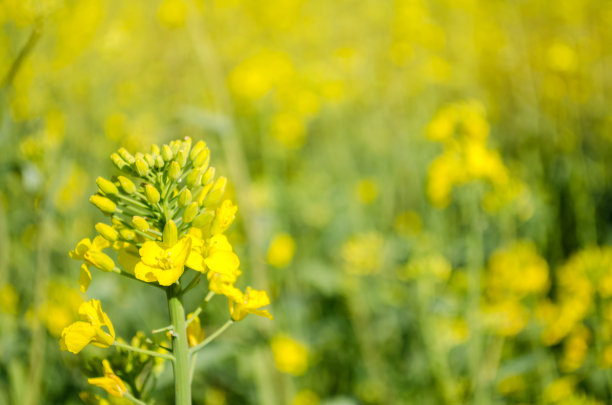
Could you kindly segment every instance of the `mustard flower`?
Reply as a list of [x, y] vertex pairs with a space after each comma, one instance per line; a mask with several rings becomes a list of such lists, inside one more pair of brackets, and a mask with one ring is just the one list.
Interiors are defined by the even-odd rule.
[[69, 252], [69, 255], [72, 259], [85, 261], [80, 268], [79, 282], [80, 288], [82, 292], [86, 292], [92, 279], [90, 270], [92, 266], [107, 272], [113, 271], [115, 264], [113, 260], [109, 256], [102, 252], [103, 249], [107, 248], [111, 245], [108, 240], [101, 236], [96, 236], [92, 241], [88, 238], [82, 239], [77, 245], [73, 251]]
[[[83, 303], [79, 307], [78, 314], [82, 320], [74, 323], [65, 328], [62, 332], [60, 340], [60, 346], [61, 350], [68, 351], [77, 354], [86, 346], [90, 343], [98, 347], [106, 348], [112, 345], [115, 339], [115, 332], [112, 323], [106, 314], [102, 310], [100, 301], [93, 299]], [[103, 326], [107, 328], [107, 331], [103, 330]]]
[[105, 359], [103, 361], [104, 377], [89, 378], [88, 383], [98, 387], [102, 388], [106, 391], [111, 395], [117, 397], [123, 397], [127, 391], [126, 385], [114, 372], [111, 367], [109, 362]]
[[146, 241], [139, 251], [141, 257], [140, 262], [135, 265], [135, 276], [139, 279], [148, 282], [158, 281], [160, 285], [168, 286], [177, 281], [184, 272], [185, 264], [191, 250], [191, 239], [185, 237], [172, 246], [168, 246], [161, 242]]
[[228, 298], [230, 298], [230, 302], [229, 304], [231, 317], [235, 321], [239, 321], [245, 318], [249, 314], [253, 314], [265, 317], [269, 319], [273, 319], [273, 316], [266, 310], [260, 310], [259, 308], [270, 304], [269, 298], [266, 292], [255, 290], [248, 286], [244, 294], [234, 289], [234, 294]]

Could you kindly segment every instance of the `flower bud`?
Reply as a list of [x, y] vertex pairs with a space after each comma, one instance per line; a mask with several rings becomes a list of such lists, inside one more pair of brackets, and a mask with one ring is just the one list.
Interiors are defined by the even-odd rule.
[[97, 223], [95, 226], [96, 231], [103, 237], [110, 242], [115, 242], [118, 238], [118, 232], [112, 227], [104, 223]]
[[159, 169], [161, 169], [164, 167], [165, 163], [161, 155], [156, 155], [155, 158], [155, 167]]
[[201, 179], [201, 170], [197, 168], [196, 168], [192, 170], [191, 170], [187, 176], [185, 180], [187, 186], [190, 187], [194, 187], [200, 183]]
[[134, 239], [136, 235], [134, 231], [132, 229], [124, 228], [120, 230], [119, 233], [123, 239], [130, 241]]
[[113, 271], [115, 264], [113, 260], [109, 256], [102, 252], [96, 251], [90, 251], [87, 255], [87, 260], [91, 263], [96, 267], [101, 270], [109, 272]]
[[214, 185], [215, 184], [211, 182], [207, 184], [198, 192], [196, 199], [199, 205], [202, 206], [204, 203], [204, 201], [208, 194], [211, 190]]
[[187, 159], [187, 155], [183, 149], [181, 149], [177, 152], [175, 160], [178, 163], [180, 167], [184, 167], [186, 163]]
[[149, 171], [149, 167], [147, 163], [144, 159], [139, 157], [135, 162], [136, 170], [139, 175], [139, 176], [144, 177], [148, 174]]
[[127, 163], [131, 165], [135, 163], [135, 159], [133, 155], [129, 153], [126, 149], [122, 147], [117, 152]]
[[175, 161], [172, 161], [168, 169], [168, 177], [172, 180], [177, 180], [179, 177], [181, 173], [181, 169], [180, 164]]
[[148, 153], [144, 155], [144, 159], [147, 163], [150, 168], [154, 167], [155, 165], [155, 161], [154, 156]]
[[159, 155], [161, 152], [159, 146], [156, 144], [152, 144], [151, 147], [151, 153], [154, 155]]
[[198, 212], [198, 206], [197, 202], [192, 202], [192, 203], [188, 205], [185, 209], [183, 213], [183, 219], [184, 223], [189, 223], [193, 221], [196, 216]]
[[125, 168], [129, 166], [117, 153], [112, 153], [110, 157], [110, 158], [112, 162], [119, 170], [123, 170]]
[[103, 212], [106, 213], [111, 214], [115, 212], [117, 207], [115, 203], [109, 199], [105, 197], [96, 194], [91, 196], [89, 200], [94, 205]]
[[209, 207], [219, 202], [225, 191], [227, 183], [227, 179], [224, 177], [220, 177], [215, 183], [211, 191], [206, 197], [203, 203], [204, 207]]
[[206, 147], [206, 143], [200, 139], [193, 147], [190, 153], [190, 159], [194, 162], [196, 158], [202, 150]]
[[203, 212], [194, 219], [192, 225], [199, 228], [202, 228], [210, 224], [214, 217], [214, 212], [210, 210], [206, 210]]
[[158, 203], [161, 197], [159, 192], [156, 188], [149, 184], [145, 184], [145, 194], [149, 203], [154, 204]]
[[165, 225], [163, 231], [162, 238], [163, 242], [169, 244], [167, 245], [172, 246], [177, 243], [178, 237], [178, 231], [175, 223], [173, 220], [169, 220]]
[[186, 188], [179, 194], [178, 203], [180, 207], [186, 207], [192, 200], [192, 195], [189, 189]]
[[121, 187], [125, 193], [129, 194], [133, 194], [136, 190], [136, 186], [135, 185], [129, 178], [122, 176], [118, 176], [118, 179], [120, 183]]
[[148, 231], [151, 228], [145, 218], [138, 216], [133, 216], [132, 220], [131, 221], [131, 225], [136, 229], [140, 231], [144, 232]]
[[110, 181], [102, 177], [98, 177], [96, 180], [96, 183], [102, 192], [107, 195], [114, 195], [118, 194], [118, 190], [116, 186]]
[[209, 167], [202, 177], [202, 179], [201, 184], [204, 185], [209, 183], [214, 178], [215, 174], [215, 168], [213, 167]]
[[164, 145], [162, 146], [161, 155], [165, 162], [169, 162], [173, 158], [174, 154], [171, 148], [167, 145]]
[[210, 149], [205, 147], [197, 156], [193, 162], [194, 167], [204, 167], [204, 171], [210, 160]]

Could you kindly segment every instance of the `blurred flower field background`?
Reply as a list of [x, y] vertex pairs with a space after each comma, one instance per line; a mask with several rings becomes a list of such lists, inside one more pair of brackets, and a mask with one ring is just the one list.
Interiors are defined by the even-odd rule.
[[[80, 302], [98, 297], [116, 328], [131, 336], [164, 326], [168, 308], [138, 284], [98, 272], [87, 295], [78, 290], [78, 266], [67, 254], [103, 217], [87, 200], [96, 190], [95, 177], [116, 172], [107, 156], [123, 145], [131, 152], [184, 136], [207, 142], [214, 167], [229, 178], [229, 194], [239, 207], [236, 224], [226, 233], [242, 262], [243, 283], [269, 292], [274, 320], [249, 318], [233, 327], [199, 355], [193, 386], [194, 404], [337, 405], [364, 404], [606, 404], [612, 402], [612, 35], [612, 2], [591, 0], [528, 1], [514, 0], [275, 0], [157, 0], [153, 1], [81, 0], [1, 0], [0, 17], [0, 404], [81, 404], [80, 392], [95, 392], [89, 403], [126, 404], [87, 384], [92, 361], [107, 352], [88, 348], [81, 357], [58, 350], [61, 330], [76, 319]], [[199, 316], [205, 335], [227, 318], [227, 305], [216, 300]], [[172, 404], [171, 369], [157, 369], [156, 404]]]

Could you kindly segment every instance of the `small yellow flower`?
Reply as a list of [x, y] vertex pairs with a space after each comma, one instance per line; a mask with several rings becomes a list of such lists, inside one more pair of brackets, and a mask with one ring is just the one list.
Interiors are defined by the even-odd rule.
[[101, 270], [109, 272], [113, 270], [115, 266], [114, 261], [107, 255], [102, 252], [102, 250], [110, 246], [110, 242], [101, 236], [96, 236], [92, 241], [88, 238], [81, 240], [73, 251], [69, 252], [69, 256], [73, 259], [78, 260], [83, 260], [89, 270], [92, 266]]
[[216, 209], [216, 214], [211, 226], [211, 234], [215, 235], [223, 233], [231, 225], [235, 218], [238, 207], [232, 204], [231, 200], [226, 200]]
[[199, 318], [197, 315], [192, 321], [191, 318], [193, 317], [193, 313], [189, 313], [187, 318], [190, 323], [188, 324], [187, 329], [187, 339], [190, 347], [196, 346], [199, 343], [203, 341], [205, 337], [205, 333], [202, 327], [201, 328], [201, 323]]
[[234, 294], [230, 295], [229, 305], [231, 317], [235, 321], [239, 321], [245, 318], [249, 313], [273, 319], [273, 316], [266, 310], [260, 310], [259, 308], [270, 304], [270, 300], [265, 291], [261, 291], [255, 290], [248, 286], [244, 294], [241, 293], [235, 289]]
[[304, 374], [308, 367], [308, 350], [302, 343], [298, 342], [286, 335], [278, 335], [273, 338], [271, 342], [271, 346], [275, 364], [278, 370], [282, 372], [298, 376]]
[[184, 271], [185, 264], [190, 253], [192, 240], [188, 237], [184, 237], [171, 247], [162, 242], [146, 241], [139, 250], [140, 256], [140, 262], [135, 265], [135, 277], [146, 282], [153, 282], [157, 281], [160, 285], [169, 286], [178, 280]]
[[209, 270], [207, 275], [209, 282], [209, 289], [215, 293], [227, 295], [228, 288], [232, 286], [241, 273], [239, 269], [240, 262], [236, 254], [232, 251], [232, 247], [224, 235], [216, 235], [208, 240], [209, 250], [208, 255], [204, 261]]
[[267, 256], [268, 263], [277, 268], [283, 268], [290, 264], [295, 253], [296, 247], [295, 241], [289, 234], [281, 233], [274, 237], [270, 245]]
[[104, 377], [89, 378], [88, 383], [98, 387], [102, 388], [107, 391], [111, 395], [117, 397], [122, 397], [128, 391], [124, 383], [113, 371], [108, 361], [103, 359]]
[[[60, 340], [60, 346], [61, 350], [68, 351], [77, 354], [86, 346], [90, 343], [98, 347], [106, 348], [112, 345], [115, 339], [115, 332], [113, 326], [108, 317], [102, 310], [100, 301], [93, 299], [83, 303], [79, 307], [78, 313], [82, 321], [78, 321], [65, 328], [62, 332]], [[102, 329], [105, 325], [109, 332]]]

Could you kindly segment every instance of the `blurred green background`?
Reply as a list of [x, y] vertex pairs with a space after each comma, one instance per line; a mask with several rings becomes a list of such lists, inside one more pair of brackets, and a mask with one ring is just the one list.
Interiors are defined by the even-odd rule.
[[[157, 0], [153, 1], [83, 0], [1, 0], [0, 11], [0, 404], [80, 404], [79, 391], [94, 391], [82, 371], [89, 359], [107, 353], [93, 348], [83, 357], [60, 351], [57, 342], [61, 329], [74, 320], [82, 299], [99, 298], [121, 336], [128, 340], [139, 330], [146, 334], [168, 323], [164, 298], [138, 284], [98, 272], [86, 297], [77, 290], [78, 265], [66, 255], [81, 238], [94, 236], [93, 224], [104, 219], [87, 200], [96, 190], [95, 177], [116, 174], [107, 156], [122, 145], [132, 152], [184, 136], [205, 140], [212, 151], [212, 165], [230, 180], [231, 196], [239, 205], [238, 221], [227, 235], [242, 259], [242, 284], [269, 291], [274, 321], [251, 317], [234, 326], [199, 356], [194, 385], [194, 404], [337, 405], [366, 404], [604, 404], [612, 402], [612, 121], [612, 2], [592, 0], [395, 0]], [[216, 300], [200, 317], [208, 334], [228, 318], [226, 303]], [[157, 404], [173, 403], [170, 366], [160, 373], [156, 394]], [[205, 292], [202, 287], [188, 304], [195, 308]]]

